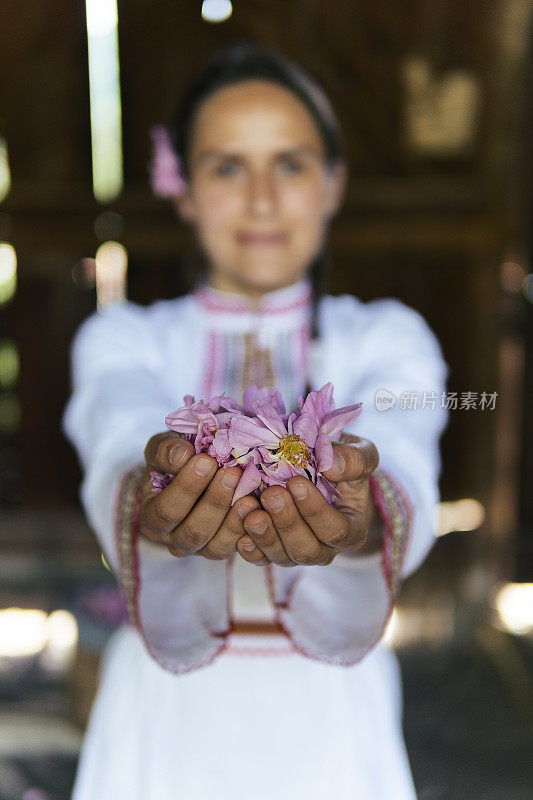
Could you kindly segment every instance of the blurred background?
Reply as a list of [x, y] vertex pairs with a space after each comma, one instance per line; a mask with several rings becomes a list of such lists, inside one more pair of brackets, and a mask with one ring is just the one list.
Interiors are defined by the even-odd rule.
[[341, 117], [352, 177], [344, 209], [333, 225], [330, 293], [350, 292], [363, 299], [396, 296], [422, 313], [439, 337], [449, 366], [450, 423], [443, 437], [439, 540], [422, 568], [407, 580], [386, 635], [399, 656], [403, 674], [405, 736], [420, 800], [524, 800], [533, 796], [533, 278], [531, 263], [533, 208], [533, 0], [234, 0], [121, 0], [30, 0], [20, 3], [0, 2], [0, 800], [68, 799], [79, 748], [96, 685], [100, 650], [124, 614], [121, 601], [79, 504], [80, 465], [58, 426], [69, 392], [69, 343], [79, 323], [96, 309], [127, 297], [142, 304], [186, 292], [196, 252], [189, 233], [176, 219], [169, 203], [153, 198], [148, 182], [149, 126], [168, 120], [180, 91], [215, 48], [244, 38], [273, 47], [303, 64], [322, 83]]

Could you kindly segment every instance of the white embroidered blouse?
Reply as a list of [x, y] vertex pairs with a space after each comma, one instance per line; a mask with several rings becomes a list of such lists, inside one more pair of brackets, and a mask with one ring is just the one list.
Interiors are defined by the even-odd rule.
[[[130, 617], [153, 657], [164, 667], [179, 674], [208, 664], [223, 651], [236, 620], [273, 620], [304, 656], [341, 665], [355, 664], [380, 640], [404, 577], [417, 569], [434, 542], [440, 468], [439, 440], [449, 414], [441, 403], [448, 371], [437, 339], [420, 314], [396, 299], [386, 298], [365, 303], [351, 295], [322, 297], [319, 308], [320, 352], [310, 359], [309, 338], [311, 288], [308, 278], [266, 295], [255, 309], [244, 296], [223, 293], [205, 284], [186, 296], [142, 306], [127, 301], [91, 315], [79, 328], [72, 345], [72, 393], [63, 416], [63, 430], [76, 449], [84, 472], [81, 493], [82, 505], [127, 598]], [[366, 556], [341, 552], [329, 566], [255, 567], [236, 556], [222, 562], [194, 557], [178, 559], [138, 534], [139, 482], [144, 466], [143, 451], [149, 437], [165, 429], [164, 416], [182, 404], [185, 393], [204, 400], [224, 391], [240, 400], [247, 384], [270, 385], [280, 388], [289, 411], [304, 391], [307, 373], [314, 389], [332, 381], [336, 407], [363, 401], [363, 411], [347, 430], [373, 440], [380, 455], [380, 464], [370, 480], [373, 499], [386, 526], [382, 552]], [[374, 398], [383, 389], [396, 402], [384, 412]], [[402, 392], [419, 397], [415, 409], [402, 402]]]

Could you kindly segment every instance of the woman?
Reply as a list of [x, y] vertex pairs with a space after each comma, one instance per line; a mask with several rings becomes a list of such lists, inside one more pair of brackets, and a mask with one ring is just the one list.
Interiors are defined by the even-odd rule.
[[[84, 743], [73, 796], [76, 800], [238, 798], [360, 798], [366, 800], [413, 800], [415, 793], [401, 731], [401, 694], [398, 664], [381, 639], [402, 579], [419, 566], [433, 543], [440, 462], [438, 444], [447, 413], [438, 405], [448, 371], [435, 336], [418, 312], [391, 298], [365, 303], [350, 295], [320, 295], [328, 224], [342, 201], [346, 171], [336, 118], [324, 93], [295, 65], [267, 51], [244, 45], [219, 53], [188, 91], [171, 126], [171, 173], [162, 178], [181, 218], [193, 225], [207, 268], [189, 295], [143, 307], [129, 301], [92, 315], [79, 328], [72, 347], [73, 391], [64, 415], [64, 431], [77, 449], [84, 469], [81, 501], [127, 598], [131, 624], [116, 633], [105, 654], [100, 687]], [[335, 448], [335, 464], [324, 476], [337, 484], [343, 498], [333, 508], [309, 481], [293, 477], [286, 488], [269, 486], [259, 500], [249, 495], [230, 505], [241, 468], [217, 469], [216, 461], [164, 428], [164, 418], [190, 394], [205, 400], [224, 391], [239, 400], [247, 385], [279, 387], [290, 411], [304, 391], [318, 388], [332, 381], [337, 407], [363, 401], [363, 411]], [[376, 391], [431, 393], [437, 400], [416, 411], [394, 406], [383, 413], [375, 403]], [[151, 492], [150, 469], [177, 476], [159, 495]]]

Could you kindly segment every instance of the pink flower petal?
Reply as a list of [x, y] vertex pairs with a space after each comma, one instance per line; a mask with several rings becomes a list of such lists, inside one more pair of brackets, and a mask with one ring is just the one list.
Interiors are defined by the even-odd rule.
[[243, 407], [246, 414], [250, 416], [254, 416], [255, 414], [253, 407], [253, 403], [257, 400], [262, 399], [259, 388], [255, 385], [251, 385], [244, 390], [243, 397]]
[[301, 474], [305, 474], [302, 468], [295, 467], [283, 459], [272, 465], [262, 464], [262, 469], [266, 475], [276, 479], [276, 480], [287, 481], [295, 475]]
[[255, 385], [247, 387], [243, 394], [243, 404], [245, 413], [251, 416], [255, 416], [254, 403], [257, 401], [268, 402], [277, 410], [279, 414], [284, 414], [286, 411], [284, 402], [281, 394], [279, 390], [268, 387], [264, 387], [260, 388]]
[[242, 466], [247, 464], [251, 461], [254, 465], [262, 464], [262, 459], [257, 448], [244, 448], [240, 449], [233, 449], [231, 452], [232, 460], [227, 465], [229, 466], [238, 465]]
[[309, 413], [303, 413], [293, 422], [292, 426], [293, 432], [299, 435], [309, 447], [315, 447], [315, 443], [318, 435], [318, 425], [314, 418]]
[[326, 434], [332, 439], [338, 439], [346, 425], [356, 419], [362, 411], [362, 403], [352, 405], [340, 408], [328, 413], [320, 425], [320, 433]]
[[150, 481], [152, 486], [151, 493], [158, 494], [172, 482], [175, 476], [170, 473], [160, 473], [156, 471], [152, 470], [149, 473], [150, 477]]
[[168, 428], [176, 432], [192, 434], [196, 434], [198, 427], [198, 418], [191, 412], [190, 407], [182, 407], [168, 415], [165, 419], [165, 423]]
[[274, 434], [271, 430], [250, 417], [236, 415], [231, 419], [229, 431], [229, 440], [233, 448], [252, 447], [262, 445], [277, 447], [279, 442], [279, 437]]
[[213, 440], [213, 446], [216, 452], [218, 458], [224, 458], [229, 457], [232, 447], [229, 438], [229, 429], [224, 428], [217, 430]]
[[333, 466], [334, 456], [333, 447], [329, 438], [327, 435], [321, 433], [316, 439], [315, 450], [315, 454], [318, 465], [318, 470], [321, 472], [329, 470]]
[[208, 405], [215, 413], [219, 413], [220, 409], [224, 409], [226, 412], [243, 413], [243, 407], [232, 398], [223, 394], [214, 397], [209, 401]]
[[[298, 399], [298, 411], [286, 413], [283, 399], [279, 391], [270, 387], [249, 386], [243, 394], [243, 406], [225, 394], [213, 396], [208, 402], [195, 402], [193, 395], [184, 395], [184, 406], [165, 417], [166, 427], [181, 433], [194, 444], [196, 453], [205, 452], [215, 458], [221, 467], [239, 464], [244, 470], [234, 495], [232, 503], [246, 494], [260, 495], [267, 485], [285, 485], [291, 476], [301, 475], [312, 481], [330, 504], [335, 497], [342, 497], [335, 484], [325, 479], [321, 473], [333, 465], [333, 450], [331, 439], [338, 439], [347, 424], [357, 418], [362, 408], [361, 403], [335, 410], [333, 399], [333, 384], [327, 383], [320, 389]], [[279, 450], [280, 440], [288, 434], [300, 437], [309, 449], [309, 459], [306, 467], [295, 466], [282, 457]], [[156, 492], [164, 487], [164, 476], [157, 477], [154, 473]]]
[[287, 435], [287, 430], [281, 418], [279, 413], [270, 403], [262, 401], [255, 401], [253, 405], [255, 410], [256, 416], [272, 431], [280, 438]]
[[286, 412], [286, 408], [281, 393], [278, 389], [274, 389], [269, 387], [265, 387], [260, 391], [264, 393], [263, 398], [271, 404], [280, 415], [284, 415]]
[[326, 415], [333, 410], [334, 406], [333, 397], [333, 385], [330, 381], [319, 390], [310, 392], [304, 402], [301, 411], [310, 414], [317, 422], [320, 425]]
[[317, 413], [320, 419], [322, 419], [335, 408], [334, 404], [333, 395], [334, 388], [332, 383], [328, 382], [317, 392], [316, 401], [317, 409]]
[[286, 487], [286, 480], [276, 478], [269, 475], [265, 473], [262, 473], [262, 479], [265, 486], [271, 486], [273, 485]]
[[261, 473], [254, 464], [252, 460], [250, 460], [242, 474], [235, 490], [231, 504], [233, 506], [236, 501], [257, 489], [260, 486], [262, 478]]
[[208, 408], [208, 406], [201, 402], [199, 402], [194, 404], [186, 410], [191, 412], [195, 416], [202, 422], [208, 422], [211, 428], [217, 428], [216, 418], [212, 410]]
[[229, 424], [232, 418], [235, 416], [236, 412], [230, 411], [222, 411], [215, 414], [215, 418], [217, 423], [217, 427], [221, 428], [224, 427], [229, 427]]
[[317, 480], [317, 487], [323, 495], [328, 502], [328, 503], [332, 504], [333, 497], [342, 498], [342, 494], [337, 490], [334, 484], [330, 482], [326, 479], [321, 476], [319, 476]]
[[263, 463], [274, 463], [279, 459], [273, 453], [264, 446], [260, 445], [257, 449]]

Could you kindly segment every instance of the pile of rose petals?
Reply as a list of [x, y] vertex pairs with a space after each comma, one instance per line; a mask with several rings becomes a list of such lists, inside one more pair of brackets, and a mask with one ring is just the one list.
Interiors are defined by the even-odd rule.
[[[184, 397], [185, 405], [167, 416], [165, 422], [169, 429], [181, 434], [194, 444], [196, 453], [204, 452], [215, 458], [221, 467], [238, 465], [244, 468], [234, 493], [232, 504], [248, 493], [258, 497], [267, 486], [276, 485], [286, 486], [287, 480], [296, 475], [302, 475], [314, 483], [329, 503], [341, 496], [334, 484], [324, 478], [322, 473], [332, 467], [334, 458], [332, 442], [338, 439], [346, 425], [357, 418], [362, 408], [362, 402], [335, 410], [333, 398], [333, 384], [327, 383], [320, 390], [310, 392], [305, 399], [301, 395], [298, 401], [299, 411], [287, 413], [281, 393], [274, 388], [251, 386], [244, 391], [242, 405], [227, 395], [217, 395], [206, 403], [202, 401], [195, 402], [191, 394]], [[175, 476], [151, 471], [152, 493], [159, 493], [172, 481]]]

